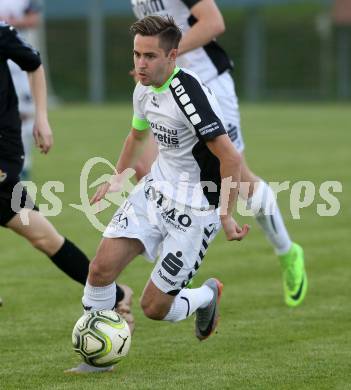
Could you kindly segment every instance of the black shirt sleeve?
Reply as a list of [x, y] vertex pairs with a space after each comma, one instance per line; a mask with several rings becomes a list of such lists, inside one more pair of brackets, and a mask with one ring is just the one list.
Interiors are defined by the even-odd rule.
[[209, 141], [214, 138], [227, 133], [221, 121], [211, 104], [203, 89], [207, 87], [200, 84], [196, 78], [191, 75], [180, 70], [171, 83], [170, 88], [175, 101], [180, 109], [195, 129], [197, 136], [204, 141]]
[[6, 24], [0, 24], [0, 54], [3, 58], [12, 60], [14, 62], [23, 70], [28, 72], [35, 71], [41, 64], [40, 53], [22, 39], [17, 32], [14, 27]]

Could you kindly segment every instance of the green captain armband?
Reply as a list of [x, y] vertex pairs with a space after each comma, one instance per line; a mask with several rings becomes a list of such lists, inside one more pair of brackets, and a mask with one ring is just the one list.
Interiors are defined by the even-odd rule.
[[143, 131], [149, 128], [150, 126], [147, 120], [143, 119], [140, 119], [134, 115], [133, 118], [132, 123], [132, 127], [139, 131]]

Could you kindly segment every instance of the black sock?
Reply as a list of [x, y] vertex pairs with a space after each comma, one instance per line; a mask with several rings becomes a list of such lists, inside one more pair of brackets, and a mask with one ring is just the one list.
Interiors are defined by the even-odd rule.
[[66, 238], [61, 248], [54, 255], [50, 257], [54, 264], [69, 276], [76, 281], [84, 285], [85, 285], [88, 276], [89, 268], [89, 261], [85, 254], [82, 251]]
[[122, 300], [123, 300], [123, 299], [125, 295], [123, 290], [116, 282], [116, 307], [118, 303]]

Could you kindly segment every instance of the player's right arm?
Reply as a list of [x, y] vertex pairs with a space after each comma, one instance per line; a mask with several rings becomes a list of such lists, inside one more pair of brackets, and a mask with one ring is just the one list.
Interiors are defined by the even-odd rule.
[[193, 4], [191, 11], [192, 16], [196, 19], [196, 23], [183, 35], [179, 47], [178, 55], [180, 55], [206, 45], [225, 31], [225, 23], [222, 15], [214, 0], [200, 0], [196, 1], [192, 0], [183, 2]]
[[116, 172], [122, 172], [126, 169], [135, 166], [135, 164], [138, 160], [143, 152], [144, 146], [148, 138], [148, 128], [141, 131], [134, 128], [132, 128], [124, 143], [122, 151], [118, 161], [116, 165]]
[[116, 165], [115, 174], [110, 181], [101, 185], [89, 202], [92, 204], [96, 203], [103, 199], [107, 192], [112, 191], [119, 191], [120, 189], [121, 182], [123, 182], [123, 173], [127, 168], [131, 168], [135, 166], [135, 164], [142, 154], [144, 147], [147, 142], [150, 129], [149, 124], [144, 115], [141, 104], [144, 88], [138, 83], [134, 89], [133, 98], [133, 105], [134, 113], [132, 123], [132, 128], [125, 141], [120, 156]]
[[110, 181], [105, 183], [100, 186], [90, 201], [91, 205], [92, 204], [96, 203], [103, 199], [107, 192], [112, 191], [119, 191], [121, 183], [123, 182], [123, 172], [128, 168], [133, 167], [142, 154], [145, 145], [148, 139], [148, 129], [140, 130], [133, 127], [127, 137], [124, 143], [120, 156], [116, 165], [115, 174]]
[[240, 183], [241, 156], [235, 148], [226, 133], [217, 137], [210, 139], [206, 143], [212, 154], [216, 156], [220, 163], [220, 172], [222, 180], [221, 191], [220, 217], [222, 226], [228, 240], [242, 240], [247, 234], [249, 230], [249, 226], [246, 224], [241, 228], [232, 216], [236, 207]]

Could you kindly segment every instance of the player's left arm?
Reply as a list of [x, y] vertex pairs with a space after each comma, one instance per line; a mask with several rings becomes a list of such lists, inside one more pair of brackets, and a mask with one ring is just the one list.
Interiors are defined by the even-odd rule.
[[241, 156], [234, 147], [227, 134], [222, 134], [206, 142], [207, 146], [213, 155], [214, 155], [220, 160], [220, 172], [222, 181], [221, 185], [220, 204], [220, 216], [222, 225], [225, 233], [228, 240], [242, 240], [248, 232], [250, 226], [244, 225], [241, 229], [240, 227], [232, 216], [236, 206], [240, 183]]
[[43, 153], [47, 154], [53, 145], [53, 136], [51, 128], [48, 121], [47, 108], [47, 92], [45, 76], [43, 65], [40, 65], [37, 69], [31, 72], [28, 72], [28, 75], [32, 94], [35, 105], [35, 118], [33, 132], [34, 138], [37, 146]]
[[12, 60], [24, 71], [28, 73], [31, 91], [35, 105], [35, 120], [33, 132], [37, 147], [44, 153], [48, 152], [52, 146], [53, 142], [52, 132], [47, 117], [47, 100], [45, 76], [39, 53], [19, 36], [13, 26], [5, 25], [2, 28], [2, 54], [4, 58]]
[[223, 17], [214, 0], [200, 0], [196, 2], [190, 0], [190, 3], [195, 3], [191, 8], [191, 14], [195, 17], [197, 21], [182, 37], [179, 47], [179, 55], [203, 46], [207, 44], [220, 35], [225, 31], [225, 25]]

